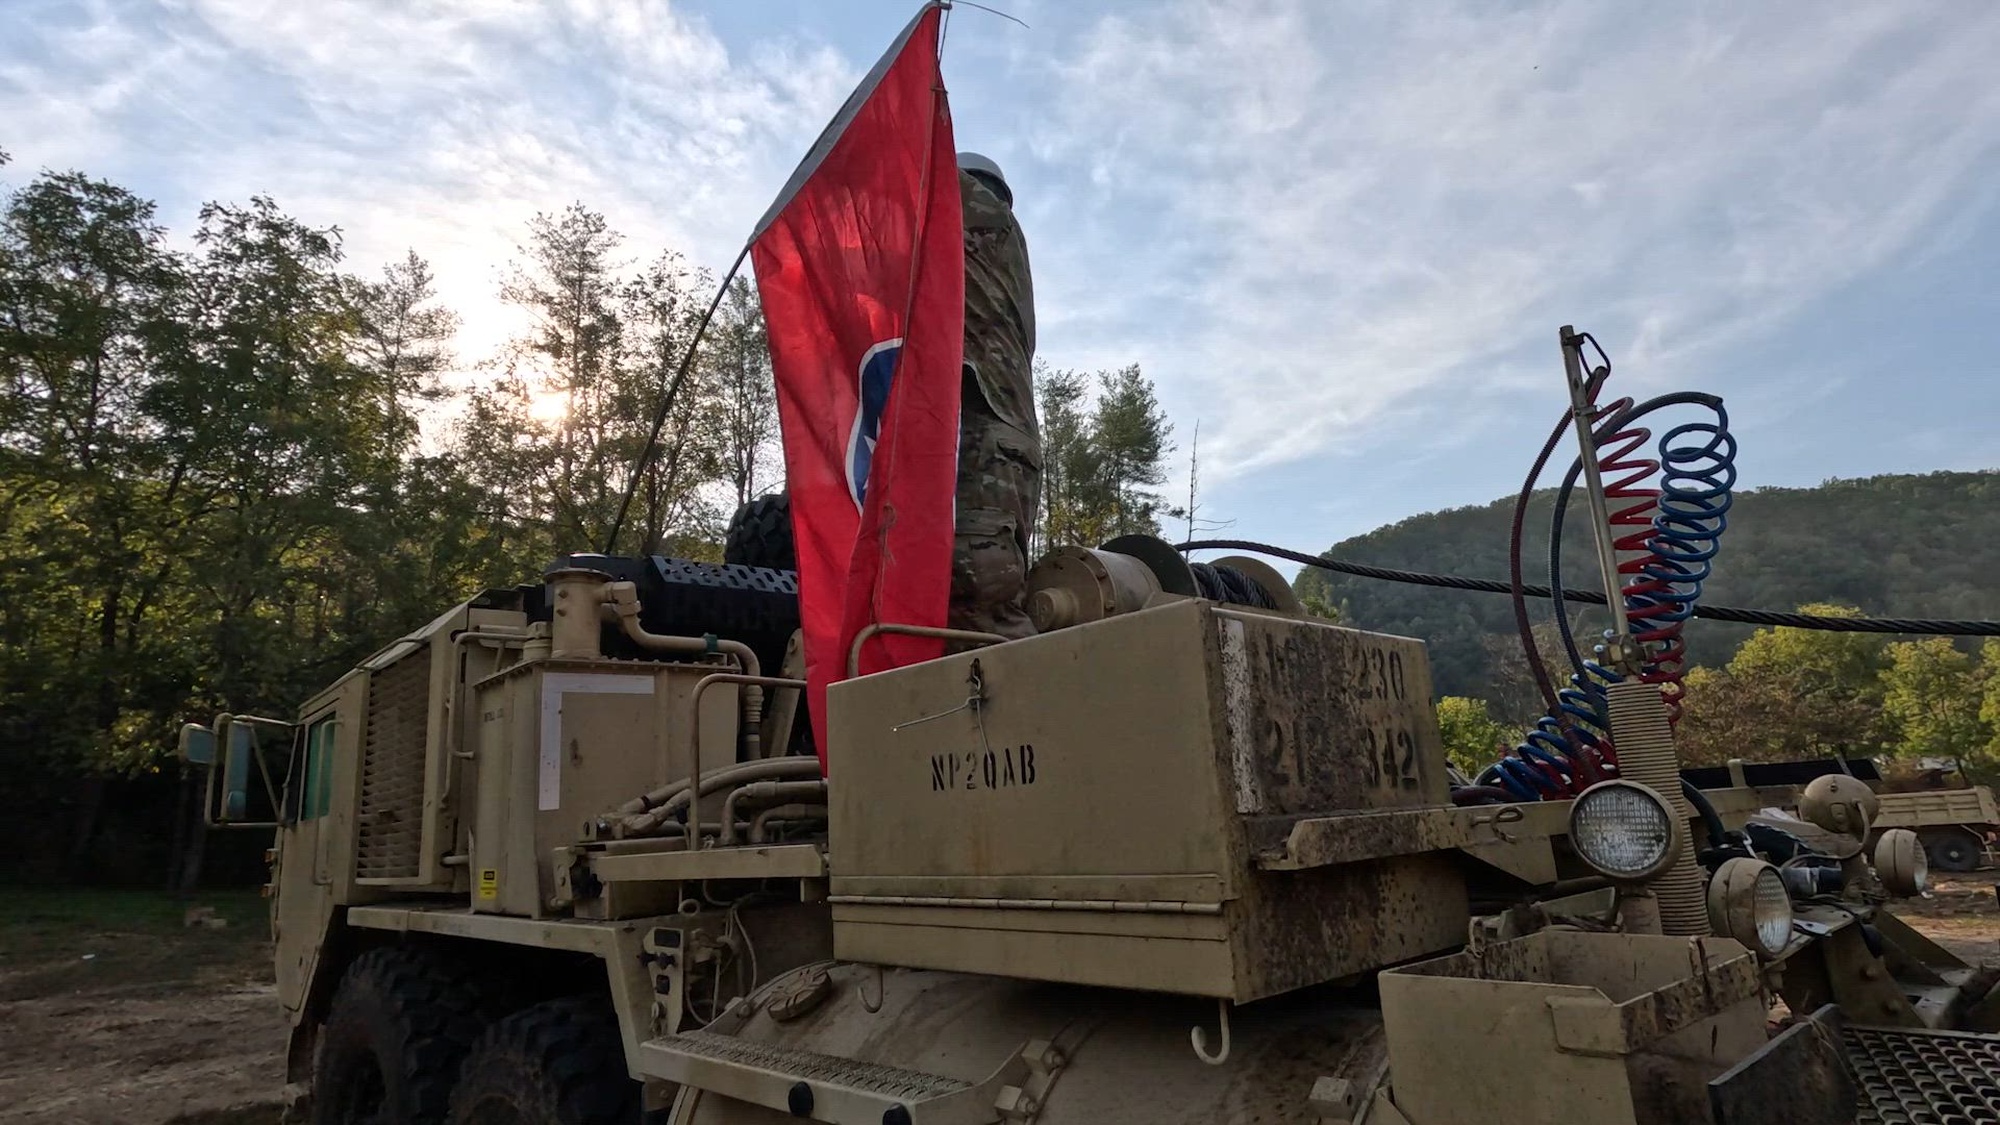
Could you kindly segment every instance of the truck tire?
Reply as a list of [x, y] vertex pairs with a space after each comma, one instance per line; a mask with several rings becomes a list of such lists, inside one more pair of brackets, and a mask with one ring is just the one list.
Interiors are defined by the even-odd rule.
[[627, 1074], [623, 1043], [616, 1016], [607, 1000], [595, 997], [576, 997], [543, 1003], [515, 1013], [491, 1027], [466, 1055], [451, 1103], [451, 1125], [637, 1125], [640, 1118], [640, 1085]]
[[332, 1003], [315, 1059], [313, 1125], [357, 1125], [364, 1122], [390, 1121], [412, 1125], [438, 1125], [445, 1120], [461, 1060], [481, 1030], [479, 992], [455, 966], [426, 950], [384, 947], [363, 953], [346, 969]]
[[1970, 834], [1959, 829], [1939, 832], [1926, 833], [1923, 841], [1932, 867], [1938, 870], [1953, 873], [1964, 873], [1976, 870], [1981, 859], [1981, 850]]
[[791, 571], [796, 570], [796, 552], [787, 491], [761, 496], [742, 505], [732, 516], [725, 535], [724, 563]]

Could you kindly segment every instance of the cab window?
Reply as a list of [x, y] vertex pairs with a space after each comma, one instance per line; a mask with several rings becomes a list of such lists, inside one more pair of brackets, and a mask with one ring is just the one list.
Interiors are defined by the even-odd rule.
[[298, 816], [299, 820], [312, 820], [326, 815], [330, 808], [335, 727], [335, 716], [329, 715], [312, 722], [306, 729], [302, 791]]

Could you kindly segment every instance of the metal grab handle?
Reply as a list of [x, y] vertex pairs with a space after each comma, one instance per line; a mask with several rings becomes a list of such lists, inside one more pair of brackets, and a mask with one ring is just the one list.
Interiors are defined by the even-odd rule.
[[861, 650], [865, 643], [882, 634], [904, 635], [947, 640], [956, 640], [985, 645], [1003, 643], [1011, 639], [994, 633], [916, 625], [876, 622], [863, 627], [857, 634], [850, 648], [847, 664], [847, 677], [852, 678], [858, 676]]

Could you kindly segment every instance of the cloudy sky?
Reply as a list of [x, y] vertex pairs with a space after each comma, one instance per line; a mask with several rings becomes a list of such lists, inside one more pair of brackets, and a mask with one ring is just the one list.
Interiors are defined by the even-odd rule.
[[[1727, 396], [1749, 484], [1801, 485], [1835, 476], [2000, 466], [2000, 212], [1999, 4], [1305, 2], [1113, 3], [996, 0], [1029, 28], [963, 6], [951, 15], [944, 60], [960, 142], [1006, 167], [1034, 255], [1043, 358], [1066, 368], [1143, 364], [1178, 427], [1180, 468], [1198, 420], [1205, 515], [1236, 520], [1229, 533], [1313, 549], [1406, 515], [1508, 494], [1563, 403], [1556, 328], [1574, 322], [1605, 342], [1627, 393], [1694, 387]], [[466, 324], [460, 352], [479, 360], [504, 330], [493, 289], [529, 215], [579, 199], [606, 212], [637, 254], [668, 245], [723, 268], [809, 141], [909, 15], [913, 0], [0, 0], [0, 146], [16, 158], [0, 179], [12, 183], [42, 167], [85, 169], [158, 200], [164, 221], [185, 231], [201, 201], [266, 193], [306, 220], [342, 227], [353, 263], [369, 269], [413, 247], [431, 259]]]

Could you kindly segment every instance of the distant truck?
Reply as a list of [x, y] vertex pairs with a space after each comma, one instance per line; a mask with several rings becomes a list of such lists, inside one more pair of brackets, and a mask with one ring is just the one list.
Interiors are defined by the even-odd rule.
[[1881, 809], [1874, 825], [1877, 829], [1906, 828], [1916, 831], [1927, 852], [1931, 867], [1941, 872], [1967, 873], [1994, 862], [1994, 836], [2000, 832], [2000, 807], [1990, 786], [1971, 786], [1962, 788], [1880, 793]]

